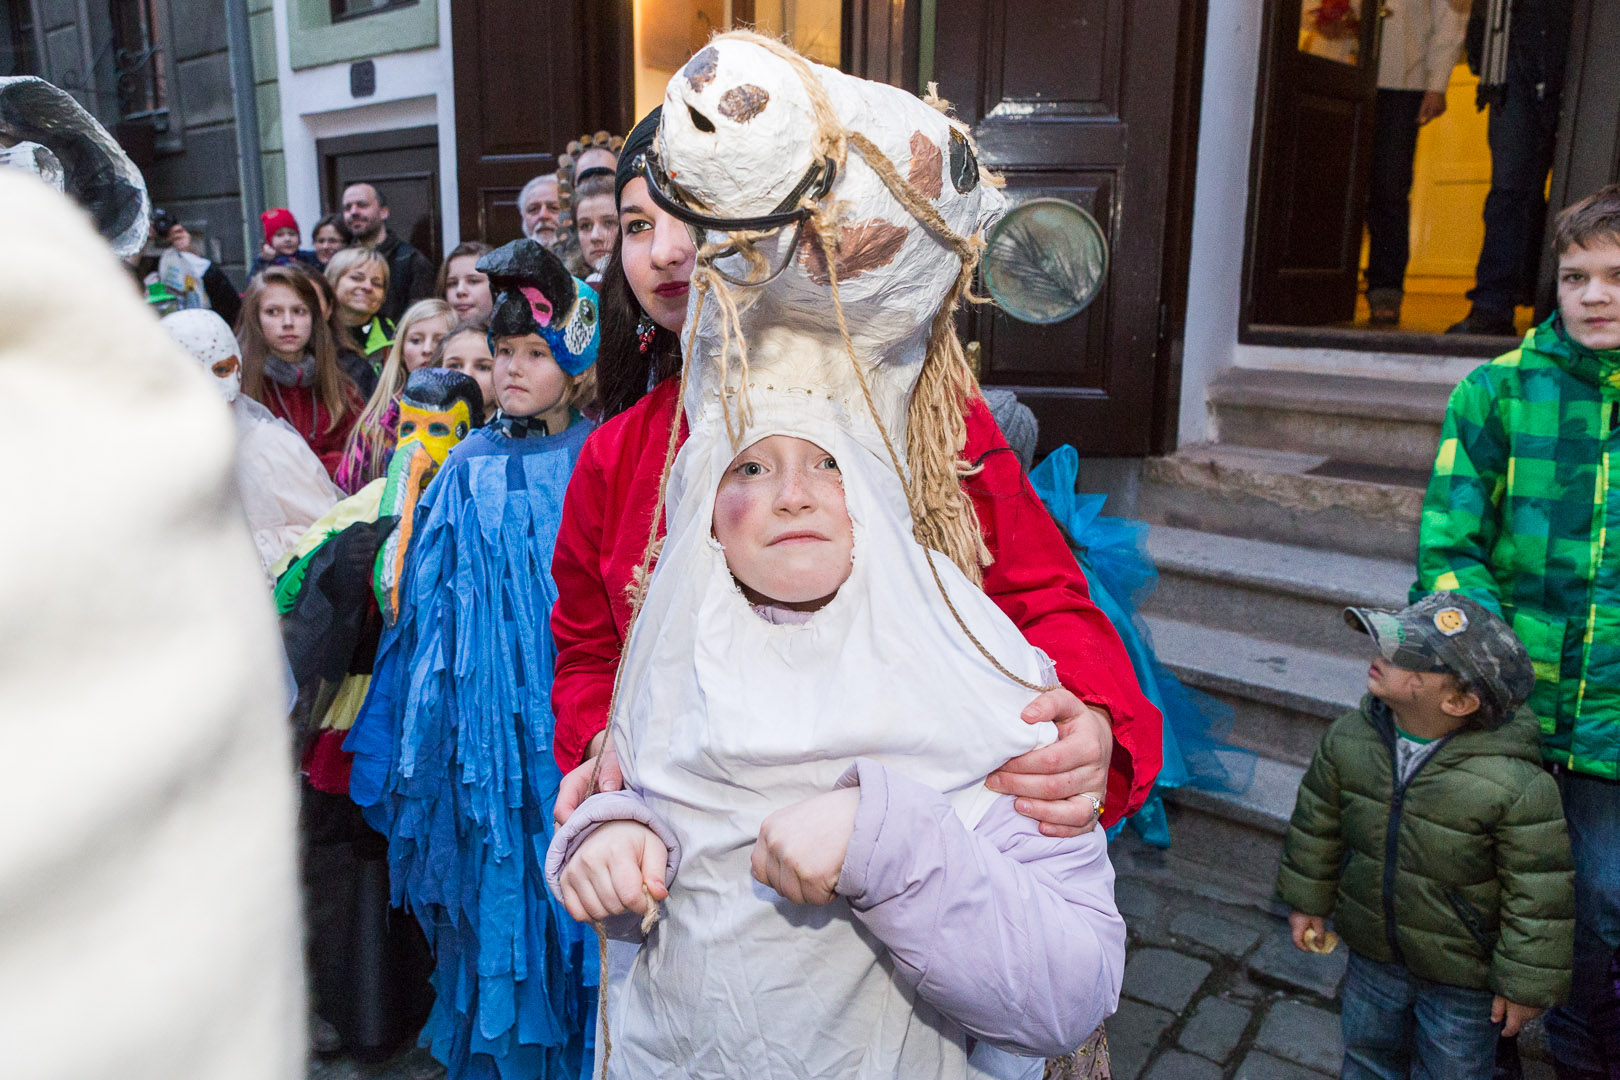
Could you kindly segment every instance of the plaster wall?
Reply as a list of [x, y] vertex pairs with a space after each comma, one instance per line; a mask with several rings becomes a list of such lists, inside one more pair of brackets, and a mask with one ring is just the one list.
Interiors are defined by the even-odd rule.
[[297, 31], [296, 13], [288, 10], [297, 0], [274, 0], [274, 13], [281, 126], [286, 176], [286, 199], [309, 240], [309, 231], [322, 215], [316, 139], [428, 125], [438, 128], [440, 211], [444, 249], [448, 250], [460, 242], [456, 152], [454, 84], [451, 43], [450, 0], [434, 0], [437, 11], [437, 44], [431, 47], [373, 56], [376, 72], [376, 93], [356, 100], [349, 91], [350, 60], [294, 70], [290, 34]]

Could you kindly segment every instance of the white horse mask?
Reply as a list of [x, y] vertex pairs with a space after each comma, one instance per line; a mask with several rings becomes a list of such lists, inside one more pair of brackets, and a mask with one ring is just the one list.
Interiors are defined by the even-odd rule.
[[[691, 59], [667, 86], [656, 160], [668, 180], [659, 186], [710, 217], [745, 219], [770, 214], [824, 183], [829, 168], [834, 172], [829, 190], [817, 200], [834, 211], [836, 253], [832, 267], [853, 351], [867, 370], [877, 411], [897, 445], [904, 445], [906, 404], [921, 370], [929, 328], [963, 267], [950, 242], [977, 234], [1002, 212], [1006, 200], [979, 167], [964, 127], [907, 92], [783, 55], [745, 34], [720, 36]], [[766, 285], [729, 287], [739, 318], [729, 348], [724, 306], [695, 288], [688, 319], [695, 314], [694, 365], [685, 404], [690, 419], [725, 387], [742, 389], [735, 336], [747, 340], [750, 385], [811, 387], [843, 400], [854, 415], [867, 412], [830, 301], [831, 278], [820, 235], [809, 221], [782, 227], [756, 242], [765, 266], [753, 268], [741, 254], [716, 258], [714, 267], [731, 280], [750, 280], [780, 270]], [[841, 130], [863, 136], [953, 238], [919, 220], [855, 145], [838, 165], [826, 160], [826, 138]], [[707, 238], [724, 246], [726, 233], [710, 229]]]

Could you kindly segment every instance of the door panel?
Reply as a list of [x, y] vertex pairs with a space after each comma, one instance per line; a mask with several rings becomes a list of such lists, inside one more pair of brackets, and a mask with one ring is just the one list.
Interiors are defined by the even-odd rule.
[[1041, 451], [1069, 441], [1084, 454], [1145, 455], [1150, 449], [1159, 351], [1163, 247], [1178, 56], [1188, 13], [1196, 8], [1170, 0], [941, 0], [936, 11], [936, 68], [941, 94], [953, 102], [957, 116], [972, 125], [984, 162], [1004, 175], [1012, 200], [1041, 196], [1065, 198], [1091, 210], [1111, 242], [1109, 281], [1089, 309], [1062, 323], [1041, 327], [1024, 324], [989, 306], [975, 306], [964, 318], [966, 335], [982, 344], [981, 379], [1015, 389], [1041, 420]]
[[370, 183], [386, 198], [389, 209], [388, 228], [437, 263], [443, 251], [441, 242], [439, 152], [436, 126], [420, 127], [317, 140], [316, 148], [320, 169], [322, 205], [335, 208], [343, 190], [352, 183]]
[[556, 157], [572, 139], [601, 128], [624, 134], [633, 122], [629, 0], [578, 0], [541, 4], [520, 0], [457, 0], [451, 7], [457, 126], [457, 146], [462, 236], [502, 244], [522, 234], [515, 198], [528, 179], [556, 168]]
[[[1376, 40], [1378, 3], [1372, 0], [1333, 5], [1327, 0], [1268, 0], [1252, 175], [1246, 308], [1248, 322], [1299, 326], [1351, 321], [1354, 317], [1360, 265], [1362, 224], [1370, 172], [1370, 152], [1377, 73]], [[1343, 20], [1325, 31], [1316, 27], [1317, 14], [1332, 10], [1355, 20], [1355, 36], [1347, 36]]]

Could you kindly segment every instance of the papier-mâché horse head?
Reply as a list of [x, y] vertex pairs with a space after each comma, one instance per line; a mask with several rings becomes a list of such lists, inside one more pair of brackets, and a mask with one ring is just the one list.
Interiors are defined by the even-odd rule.
[[[736, 308], [738, 333], [727, 334], [725, 304], [704, 298], [690, 343], [696, 349], [686, 401], [690, 416], [723, 385], [740, 386], [738, 335], [746, 340], [749, 385], [804, 385], [854, 395], [853, 368], [832, 306], [834, 278], [854, 352], [866, 368], [883, 422], [897, 439], [904, 432], [906, 402], [921, 369], [930, 326], [958, 279], [965, 244], [999, 214], [1005, 202], [991, 178], [981, 173], [963, 126], [906, 91], [810, 63], [774, 43], [744, 32], [719, 36], [689, 60], [668, 84], [652, 175], [654, 187], [719, 249], [712, 264], [727, 282], [763, 282], [725, 285]], [[757, 259], [725, 252], [737, 235], [753, 239]], [[831, 267], [822, 240], [829, 230], [835, 247]]]

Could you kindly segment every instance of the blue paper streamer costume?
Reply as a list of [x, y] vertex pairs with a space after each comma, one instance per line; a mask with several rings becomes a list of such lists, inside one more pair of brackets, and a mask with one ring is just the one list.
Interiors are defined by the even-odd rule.
[[[457, 1080], [537, 1080], [588, 1076], [593, 1056], [598, 955], [594, 932], [572, 920], [546, 890], [542, 871], [561, 774], [552, 755], [551, 684], [555, 655], [548, 619], [557, 595], [550, 568], [566, 485], [591, 424], [575, 412], [567, 429], [552, 435], [540, 419], [500, 417], [456, 447], [421, 501], [400, 587], [397, 622], [384, 633], [371, 691], [345, 747], [355, 753], [350, 793], [374, 826], [388, 835], [392, 899], [417, 915], [434, 951], [436, 1001], [420, 1040]], [[594, 359], [597, 339], [594, 290], [567, 275], [503, 279], [492, 274], [500, 291], [495, 313], [528, 317], [527, 328], [503, 322], [499, 336], [543, 331], [561, 368], [578, 372]], [[526, 249], [506, 264], [527, 272], [538, 255]]]
[[[1252, 779], [1253, 755], [1220, 741], [1232, 725], [1232, 708], [1183, 684], [1155, 657], [1148, 629], [1135, 611], [1157, 584], [1157, 572], [1145, 546], [1148, 524], [1128, 519], [1100, 516], [1106, 496], [1075, 494], [1079, 455], [1072, 446], [1062, 445], [1029, 474], [1030, 483], [1068, 537], [1087, 581], [1093, 601], [1113, 623], [1130, 657], [1143, 693], [1159, 708], [1164, 718], [1163, 763], [1152, 795], [1130, 821], [1146, 842], [1161, 847], [1170, 847], [1171, 838], [1160, 789], [1189, 786], [1234, 791], [1245, 791]], [[1122, 822], [1110, 832], [1110, 839], [1124, 826]]]

